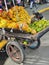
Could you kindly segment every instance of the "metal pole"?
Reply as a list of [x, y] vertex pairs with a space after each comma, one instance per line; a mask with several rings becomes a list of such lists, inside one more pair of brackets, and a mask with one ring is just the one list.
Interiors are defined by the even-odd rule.
[[14, 7], [15, 5], [15, 4], [14, 0], [12, 0]]
[[6, 10], [8, 13], [8, 9], [7, 5], [6, 0], [4, 0]]

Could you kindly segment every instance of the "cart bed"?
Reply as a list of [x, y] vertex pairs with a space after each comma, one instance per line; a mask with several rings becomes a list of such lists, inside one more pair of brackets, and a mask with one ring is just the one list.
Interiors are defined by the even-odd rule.
[[[34, 35], [30, 34], [32, 33], [27, 33], [19, 30], [13, 29], [4, 28], [5, 32], [5, 36], [7, 36], [8, 38], [8, 36], [11, 37], [11, 36], [14, 37], [20, 38], [31, 39], [36, 39], [40, 38], [46, 33], [49, 31], [49, 27], [48, 27], [43, 30]], [[13, 30], [13, 32], [11, 32], [9, 31]]]

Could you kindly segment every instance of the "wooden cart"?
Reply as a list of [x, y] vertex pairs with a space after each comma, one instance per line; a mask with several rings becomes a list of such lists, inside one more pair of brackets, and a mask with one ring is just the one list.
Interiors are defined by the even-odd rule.
[[[6, 47], [6, 49], [5, 49], [7, 53], [8, 56], [13, 60], [18, 63], [24, 62], [23, 61], [25, 57], [25, 55], [24, 51], [26, 47], [33, 48], [31, 49], [35, 49], [39, 48], [40, 44], [40, 39], [43, 35], [49, 31], [49, 27], [48, 27], [46, 28], [40, 32], [34, 35], [30, 34], [31, 33], [26, 33], [26, 32], [14, 29], [2, 28], [0, 28], [0, 49], [1, 51], [3, 47]], [[4, 0], [5, 1], [6, 11], [8, 11], [6, 1]], [[23, 44], [24, 40], [25, 41], [27, 41], [27, 44]], [[12, 2], [14, 3], [14, 1]], [[14, 5], [15, 5], [16, 4], [14, 4]], [[26, 42], [25, 42], [25, 43], [26, 43]]]

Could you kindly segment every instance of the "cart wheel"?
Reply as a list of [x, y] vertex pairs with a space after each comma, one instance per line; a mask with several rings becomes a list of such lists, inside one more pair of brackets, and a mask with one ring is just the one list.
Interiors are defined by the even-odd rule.
[[18, 42], [14, 41], [10, 41], [10, 43], [9, 41], [6, 47], [6, 51], [8, 56], [13, 60], [18, 63], [19, 63], [23, 62], [24, 58], [24, 52], [22, 47]]
[[40, 39], [39, 39], [36, 41], [32, 42], [32, 43], [29, 47], [32, 49], [36, 49], [40, 47]]

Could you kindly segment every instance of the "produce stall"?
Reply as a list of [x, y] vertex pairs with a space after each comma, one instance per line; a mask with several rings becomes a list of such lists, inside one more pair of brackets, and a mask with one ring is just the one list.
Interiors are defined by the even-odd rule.
[[25, 7], [20, 6], [16, 6], [14, 3], [14, 2], [13, 0], [14, 7], [13, 7], [8, 10], [7, 5], [5, 0], [4, 0], [5, 2], [6, 11], [2, 11], [2, 13], [0, 13], [0, 49], [1, 51], [3, 47], [6, 46], [6, 51], [8, 56], [12, 58], [11, 59], [18, 63], [24, 62], [23, 61], [25, 56], [23, 55], [25, 55], [24, 52], [25, 48], [28, 47], [34, 49], [35, 49], [39, 48], [40, 44], [40, 39], [45, 33], [49, 31], [49, 20], [45, 20], [41, 14], [37, 12], [38, 13], [34, 13], [35, 16], [32, 18], [24, 8]]

